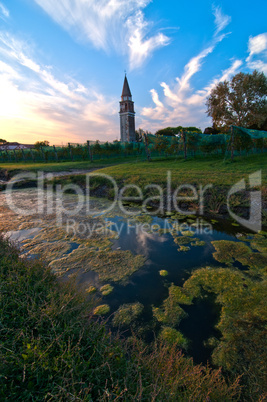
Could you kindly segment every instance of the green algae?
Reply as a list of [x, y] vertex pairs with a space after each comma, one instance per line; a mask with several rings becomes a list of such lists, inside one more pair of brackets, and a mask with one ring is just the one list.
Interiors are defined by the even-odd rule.
[[121, 306], [119, 308], [115, 313], [112, 322], [114, 326], [127, 326], [129, 325], [139, 317], [143, 311], [144, 307], [140, 302], [129, 304], [124, 304]]
[[241, 242], [236, 242], [224, 240], [220, 240], [216, 241], [212, 241], [211, 243], [214, 247], [216, 251], [213, 255], [213, 256], [218, 262], [225, 263], [229, 264], [235, 262], [233, 261], [239, 257], [237, 256], [243, 256], [248, 254], [252, 252], [250, 248], [245, 244]]
[[129, 276], [142, 267], [145, 261], [144, 257], [140, 255], [134, 255], [128, 250], [125, 251], [121, 250], [92, 250], [84, 245], [81, 246], [65, 257], [54, 261], [50, 264], [52, 271], [58, 274], [63, 274], [70, 269], [79, 269], [86, 272], [91, 270], [97, 273], [101, 281], [114, 281], [114, 282], [126, 280]]
[[[83, 272], [92, 270], [97, 273], [100, 281], [126, 281], [130, 275], [143, 266], [145, 259], [141, 256], [135, 256], [131, 252], [121, 250], [111, 251], [112, 244], [111, 240], [118, 237], [118, 233], [111, 230], [111, 223], [105, 222], [104, 216], [88, 216], [82, 212], [75, 216], [75, 221], [71, 226], [71, 230], [67, 231], [67, 226], [66, 217], [63, 219], [60, 228], [57, 224], [57, 215], [52, 211], [50, 215], [32, 213], [32, 215], [24, 216], [20, 216], [9, 210], [8, 206], [3, 203], [0, 208], [1, 219], [0, 222], [0, 228], [4, 231], [12, 231], [32, 229], [37, 225], [39, 229], [39, 233], [32, 238], [30, 236], [21, 242], [21, 249], [28, 255], [37, 255], [46, 260], [50, 265], [54, 273], [60, 276], [73, 269]], [[16, 199], [24, 205], [23, 197], [30, 197], [32, 201], [37, 200], [37, 190], [29, 190], [16, 193]], [[90, 207], [92, 211], [97, 213], [100, 210], [109, 206], [110, 202], [103, 200], [93, 200]], [[77, 199], [73, 196], [69, 194], [66, 199], [67, 208], [71, 208]], [[146, 215], [140, 215], [140, 220], [146, 222], [151, 221], [151, 217], [146, 217]], [[79, 247], [71, 252], [73, 242]], [[88, 232], [84, 232], [78, 229], [88, 227]], [[111, 216], [117, 215], [115, 211], [112, 211]]]
[[174, 236], [173, 238], [175, 243], [179, 245], [183, 245], [191, 243], [192, 241], [196, 241], [199, 239], [195, 238], [194, 238], [186, 236]]
[[42, 257], [45, 261], [50, 262], [61, 257], [65, 254], [69, 252], [71, 249], [71, 244], [66, 242], [60, 241], [55, 242], [41, 243], [35, 246], [31, 243], [26, 245], [25, 248], [29, 248], [30, 246], [30, 252], [29, 250], [27, 254], [43, 256]]
[[186, 246], [180, 246], [178, 249], [179, 252], [186, 252], [190, 250], [190, 247]]
[[94, 309], [93, 314], [99, 316], [105, 315], [109, 313], [110, 312], [110, 308], [109, 305], [105, 304], [101, 305], [100, 305]]
[[166, 270], [160, 270], [159, 273], [159, 275], [163, 277], [168, 276], [168, 271]]
[[204, 246], [207, 244], [205, 243], [207, 242], [198, 240], [196, 241], [191, 243], [191, 246]]
[[92, 286], [90, 286], [84, 290], [89, 294], [92, 294], [96, 292], [97, 291], [96, 287], [91, 285]]
[[187, 340], [181, 332], [171, 327], [163, 326], [159, 334], [159, 338], [165, 342], [170, 345], [175, 345], [184, 349], [188, 349], [188, 342]]
[[114, 289], [114, 287], [109, 284], [105, 284], [107, 285], [103, 285], [100, 289], [100, 293], [101, 292], [103, 296], [106, 296], [110, 294]]
[[181, 231], [181, 234], [186, 237], [190, 236], [188, 237], [190, 237], [194, 236], [195, 232], [190, 230], [184, 230], [186, 231]]
[[[240, 270], [229, 268], [219, 268], [204, 268], [194, 271], [191, 276], [184, 284], [184, 288], [192, 298], [203, 297], [203, 293], [214, 294], [216, 297], [216, 303], [221, 306], [219, 319], [216, 328], [220, 331], [221, 335], [219, 339], [213, 338], [212, 343], [213, 348], [212, 357], [213, 363], [235, 373], [244, 375], [247, 381], [251, 384], [258, 386], [259, 382], [263, 384], [267, 383], [263, 372], [264, 363], [264, 356], [266, 352], [266, 326], [267, 314], [266, 295], [267, 289], [266, 272], [260, 271], [258, 276], [245, 274]], [[256, 383], [252, 379], [256, 378]]]
[[161, 307], [152, 307], [153, 315], [158, 321], [169, 326], [175, 327], [179, 324], [182, 319], [187, 316], [185, 312], [179, 304], [186, 304], [188, 305], [192, 303], [191, 299], [188, 295], [185, 290], [179, 287], [172, 284], [169, 288], [169, 294], [168, 298], [164, 300]]
[[[267, 264], [267, 253], [265, 252], [253, 252], [249, 246], [241, 242], [236, 242], [221, 240], [223, 241], [211, 241], [212, 245], [215, 247], [216, 251], [212, 256], [218, 261], [230, 265], [236, 261], [240, 262], [244, 266], [246, 266], [255, 271], [263, 269]], [[259, 251], [263, 250], [265, 251], [266, 239], [253, 237], [252, 242], [256, 248], [260, 249]]]
[[250, 241], [250, 246], [254, 249], [258, 251], [263, 253], [267, 253], [267, 237], [264, 236], [259, 234], [255, 234], [252, 239], [248, 240]]
[[141, 214], [143, 215], [139, 215], [135, 217], [134, 216], [134, 220], [139, 223], [152, 223], [153, 219], [151, 215], [145, 214]]

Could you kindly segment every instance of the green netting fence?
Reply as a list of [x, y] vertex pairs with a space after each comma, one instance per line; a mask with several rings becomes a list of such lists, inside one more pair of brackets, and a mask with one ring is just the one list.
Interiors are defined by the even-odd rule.
[[232, 157], [235, 155], [248, 155], [254, 153], [266, 152], [267, 148], [267, 131], [251, 130], [239, 127], [232, 126], [230, 134], [219, 134], [213, 135], [194, 132], [183, 132], [174, 137], [166, 136], [157, 136], [150, 134], [144, 135], [140, 142], [132, 143], [122, 143], [118, 141], [102, 143], [88, 141], [84, 144], [69, 145], [64, 147], [57, 147], [53, 146], [36, 149], [20, 149], [10, 150], [0, 149], [0, 162], [23, 162], [28, 163], [76, 161], [81, 161], [85, 160], [92, 161], [105, 160], [117, 158], [135, 158], [138, 160], [149, 160], [157, 158], [169, 158], [202, 156], [217, 155], [223, 158]]

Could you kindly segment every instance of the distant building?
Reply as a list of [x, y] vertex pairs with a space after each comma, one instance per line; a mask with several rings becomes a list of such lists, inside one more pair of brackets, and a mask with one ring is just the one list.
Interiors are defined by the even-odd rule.
[[132, 96], [126, 75], [125, 76], [123, 87], [120, 104], [120, 134], [121, 142], [136, 142], [135, 127], [135, 118], [134, 103], [132, 100]]
[[22, 144], [15, 142], [8, 142], [4, 143], [1, 143], [0, 146], [0, 151], [16, 150], [25, 149], [31, 149], [35, 147], [34, 145], [26, 144]]

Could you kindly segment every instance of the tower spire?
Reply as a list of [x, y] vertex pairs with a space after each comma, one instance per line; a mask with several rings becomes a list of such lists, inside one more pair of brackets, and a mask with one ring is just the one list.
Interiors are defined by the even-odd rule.
[[125, 70], [124, 82], [121, 96], [120, 107], [120, 124], [121, 142], [136, 142], [135, 129], [135, 118], [134, 103], [132, 100], [132, 96], [127, 78]]
[[[122, 100], [127, 100], [123, 97], [128, 97], [132, 98], [132, 96], [129, 86], [126, 74], [125, 72], [125, 75], [123, 87], [122, 94], [121, 96]], [[128, 99], [131, 100], [133, 99]]]

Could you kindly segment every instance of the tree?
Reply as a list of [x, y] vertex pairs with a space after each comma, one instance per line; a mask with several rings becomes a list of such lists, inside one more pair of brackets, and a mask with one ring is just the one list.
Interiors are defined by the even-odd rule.
[[233, 76], [231, 80], [218, 83], [211, 91], [206, 103], [207, 107], [207, 113], [212, 119], [215, 126], [218, 127], [234, 125], [244, 127], [248, 127], [254, 124], [258, 126], [263, 124], [267, 115], [267, 77], [262, 73], [255, 70], [252, 74], [239, 73]]
[[39, 150], [41, 147], [47, 147], [49, 146], [49, 142], [45, 140], [43, 141], [37, 141], [35, 144], [35, 148]]
[[3, 144], [7, 142], [6, 140], [2, 139], [0, 139], [0, 144]]
[[159, 130], [154, 134], [157, 136], [175, 136], [175, 128], [171, 127], [166, 127], [168, 128], [164, 128]]

